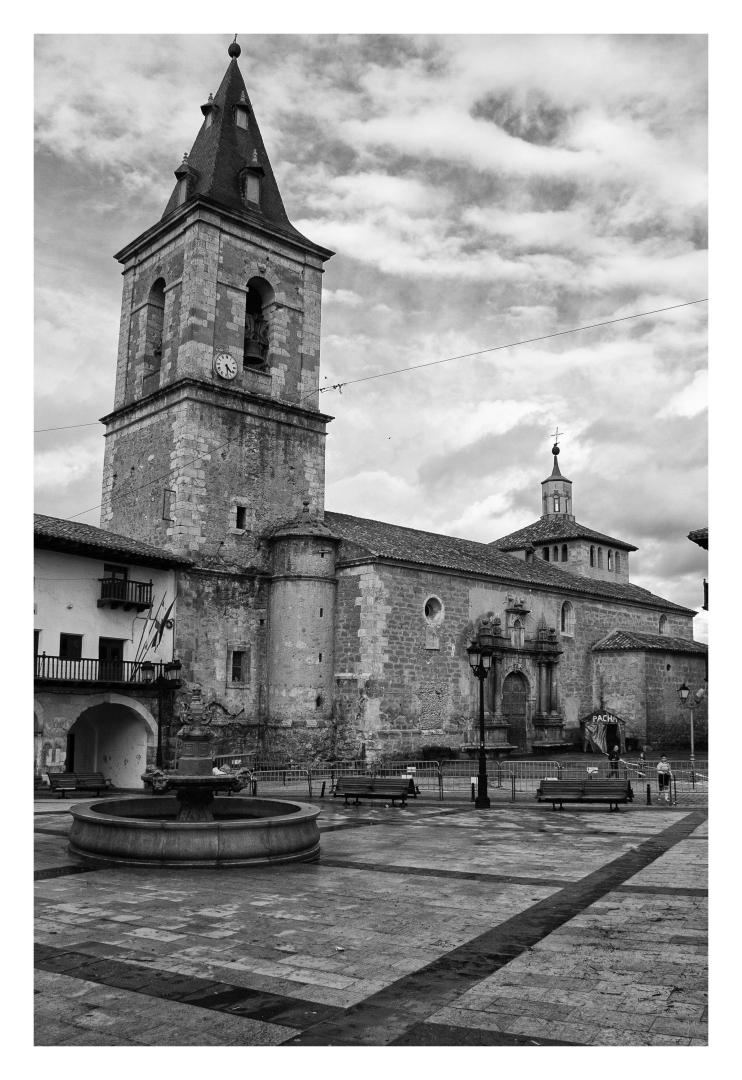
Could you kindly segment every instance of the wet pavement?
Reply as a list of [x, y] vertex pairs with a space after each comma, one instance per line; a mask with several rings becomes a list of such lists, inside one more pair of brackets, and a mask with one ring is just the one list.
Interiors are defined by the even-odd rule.
[[406, 808], [321, 802], [322, 855], [319, 862], [272, 868], [193, 871], [88, 868], [66, 851], [70, 801], [40, 799], [36, 804], [36, 1045], [214, 1046], [707, 1045], [707, 813], [704, 807], [626, 807], [618, 815], [599, 805], [554, 812], [550, 806], [496, 805], [490, 811], [420, 798]]

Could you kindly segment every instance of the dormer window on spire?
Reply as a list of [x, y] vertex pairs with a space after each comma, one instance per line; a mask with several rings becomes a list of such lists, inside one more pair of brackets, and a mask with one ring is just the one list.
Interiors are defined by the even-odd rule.
[[205, 128], [207, 129], [212, 125], [214, 113], [219, 107], [215, 105], [213, 96], [210, 92], [207, 102], [201, 106], [201, 110], [205, 118]]
[[256, 149], [254, 150], [250, 164], [243, 169], [239, 175], [242, 199], [248, 205], [255, 207], [260, 206], [262, 180], [265, 174], [258, 161]]
[[178, 182], [177, 197], [179, 206], [185, 203], [197, 178], [197, 173], [190, 165], [188, 159], [188, 154], [185, 152], [181, 166], [174, 172]]
[[245, 91], [243, 89], [239, 102], [236, 103], [233, 110], [234, 114], [235, 122], [238, 128], [248, 130], [248, 124], [249, 106], [246, 99]]

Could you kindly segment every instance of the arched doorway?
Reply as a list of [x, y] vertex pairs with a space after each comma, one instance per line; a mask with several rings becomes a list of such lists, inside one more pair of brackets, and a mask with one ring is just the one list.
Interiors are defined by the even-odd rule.
[[518, 672], [510, 672], [503, 682], [502, 703], [503, 718], [508, 722], [508, 739], [511, 744], [517, 747], [519, 752], [525, 753], [528, 749], [527, 736], [527, 684], [522, 674]]
[[[142, 717], [132, 707], [119, 703], [107, 702], [87, 708], [78, 718], [69, 730], [67, 738], [67, 771], [86, 772], [100, 772], [117, 788], [143, 788], [141, 777], [147, 763], [147, 750], [149, 730]], [[73, 766], [69, 764], [71, 757]]]

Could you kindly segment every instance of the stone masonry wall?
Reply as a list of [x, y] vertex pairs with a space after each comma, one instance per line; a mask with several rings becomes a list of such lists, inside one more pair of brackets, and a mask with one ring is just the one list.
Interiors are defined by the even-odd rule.
[[[358, 742], [366, 742], [368, 753], [418, 753], [423, 744], [460, 745], [468, 740], [477, 713], [476, 682], [470, 675], [465, 650], [478, 618], [490, 611], [503, 615], [509, 596], [524, 600], [530, 611], [525, 625], [528, 638], [534, 635], [540, 618], [560, 630], [562, 604], [568, 597], [557, 593], [472, 580], [465, 577], [378, 564], [340, 569], [337, 605], [336, 706], [356, 724]], [[579, 743], [579, 719], [599, 705], [609, 678], [614, 710], [642, 729], [646, 707], [642, 665], [622, 654], [609, 674], [607, 665], [601, 684], [593, 658], [592, 645], [616, 627], [657, 634], [660, 610], [571, 596], [574, 613], [574, 634], [559, 634], [562, 653], [558, 669], [560, 709], [565, 725], [565, 741]], [[430, 627], [423, 612], [427, 597], [438, 596], [443, 606], [443, 618], [436, 630], [437, 648], [431, 648]], [[690, 616], [669, 612], [668, 634], [687, 637], [693, 635]], [[530, 694], [532, 710], [536, 688], [532, 685]]]
[[[704, 657], [687, 654], [659, 654], [647, 652], [645, 663], [647, 715], [647, 742], [653, 750], [690, 749], [690, 709], [681, 705], [678, 688], [684, 683], [690, 687], [692, 695], [700, 688], [705, 686], [706, 663]], [[694, 705], [694, 741], [696, 750], [708, 750], [708, 708], [706, 696], [699, 703]]]
[[[104, 467], [104, 502], [101, 514], [101, 527], [173, 550], [228, 555], [244, 565], [266, 566], [267, 553], [259, 534], [302, 513], [304, 499], [321, 512], [324, 486], [324, 434], [299, 421], [277, 422], [270, 402], [265, 407], [230, 396], [224, 403], [235, 408], [218, 408], [206, 389], [199, 395], [190, 390], [181, 393], [168, 409], [156, 412], [142, 404], [140, 415], [108, 435]], [[246, 508], [246, 527], [240, 531], [236, 527], [237, 505]]]
[[[244, 709], [241, 720], [257, 738], [260, 725], [265, 713], [266, 692], [267, 614], [268, 600], [266, 579], [252, 575], [203, 570], [181, 572], [175, 629], [176, 635], [176, 653], [183, 663], [181, 677], [185, 688], [198, 683], [202, 688], [204, 701], [218, 700], [232, 715]], [[232, 654], [236, 649], [246, 654], [243, 681], [232, 681]]]

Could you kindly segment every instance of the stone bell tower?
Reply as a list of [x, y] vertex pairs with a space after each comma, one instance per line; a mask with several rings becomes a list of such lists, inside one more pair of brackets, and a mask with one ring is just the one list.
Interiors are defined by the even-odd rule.
[[107, 425], [101, 527], [202, 559], [218, 552], [233, 565], [261, 568], [271, 555], [259, 537], [309, 507], [312, 516], [322, 517], [324, 492], [324, 442], [328, 417], [318, 410], [321, 281], [323, 263], [333, 254], [299, 234], [287, 217], [237, 60], [241, 50], [235, 41], [229, 48], [230, 63], [218, 89], [201, 107], [202, 122], [191, 151], [175, 171], [176, 183], [161, 219], [116, 255], [123, 268], [123, 296], [114, 410], [102, 420]]

